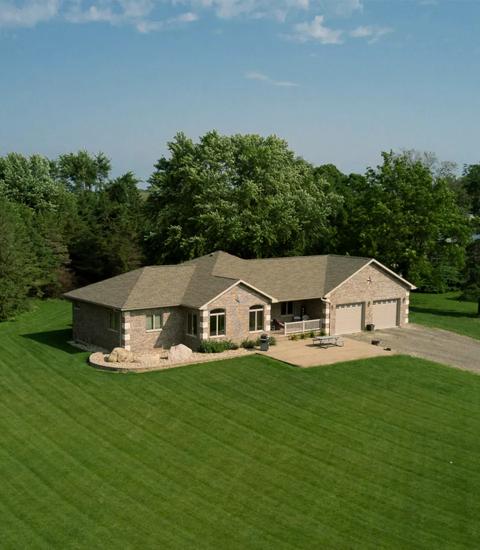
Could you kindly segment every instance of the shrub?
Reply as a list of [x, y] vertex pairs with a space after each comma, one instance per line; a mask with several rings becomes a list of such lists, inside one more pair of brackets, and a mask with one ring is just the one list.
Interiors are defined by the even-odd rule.
[[245, 349], [254, 349], [257, 344], [258, 343], [254, 340], [250, 339], [246, 339], [241, 342], [241, 347]]
[[229, 340], [201, 340], [198, 350], [201, 353], [220, 353], [229, 350], [238, 349], [238, 345], [234, 343]]
[[296, 334], [294, 334], [290, 336], [290, 340], [294, 341], [298, 340], [298, 335]]
[[307, 336], [305, 333], [302, 333], [299, 335], [300, 339], [304, 340]]
[[275, 336], [270, 336], [269, 339], [269, 344], [273, 346], [277, 344], [277, 341]]
[[314, 332], [313, 330], [309, 332], [309, 336], [310, 338], [314, 338], [316, 334], [315, 335], [315, 330]]

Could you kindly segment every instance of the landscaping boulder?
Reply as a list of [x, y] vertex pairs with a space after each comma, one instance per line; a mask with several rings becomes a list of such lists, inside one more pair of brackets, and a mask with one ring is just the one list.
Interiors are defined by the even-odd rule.
[[191, 357], [193, 352], [190, 348], [182, 344], [170, 347], [168, 358], [171, 362], [183, 362], [188, 361]]
[[111, 352], [106, 358], [106, 361], [110, 362], [123, 363], [135, 362], [135, 357], [132, 352], [120, 347], [115, 347]]

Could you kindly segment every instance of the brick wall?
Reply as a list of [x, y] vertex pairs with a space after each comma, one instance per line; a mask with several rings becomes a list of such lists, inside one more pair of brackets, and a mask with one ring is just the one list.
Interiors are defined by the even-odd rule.
[[[129, 343], [131, 351], [135, 352], [146, 351], [157, 348], [163, 348], [167, 349], [174, 345], [180, 344], [185, 342], [186, 323], [186, 313], [184, 309], [179, 307], [173, 307], [169, 308], [160, 308], [152, 310], [143, 310], [131, 311], [129, 317]], [[161, 313], [163, 320], [163, 328], [159, 330], [148, 331], [146, 327], [146, 314], [156, 312]]]
[[121, 346], [121, 332], [114, 331], [109, 328], [109, 319], [110, 309], [96, 305], [78, 301], [72, 304], [73, 337], [74, 341], [85, 344], [98, 346], [110, 350], [115, 347]]
[[365, 325], [373, 322], [373, 300], [398, 299], [400, 304], [400, 326], [404, 326], [408, 321], [408, 298], [409, 294], [408, 289], [395, 278], [377, 266], [369, 265], [345, 283], [330, 295], [330, 334], [335, 334], [335, 306], [340, 304], [353, 303], [363, 303], [365, 316], [364, 321]]
[[209, 305], [202, 318], [202, 338], [206, 339], [210, 338], [208, 313], [215, 309], [225, 309], [226, 313], [226, 335], [218, 338], [230, 339], [238, 343], [247, 338], [257, 338], [262, 331], [249, 333], [249, 311], [251, 306], [258, 305], [264, 305], [264, 330], [268, 331], [270, 328], [270, 304], [267, 298], [245, 286], [240, 284], [218, 298]]

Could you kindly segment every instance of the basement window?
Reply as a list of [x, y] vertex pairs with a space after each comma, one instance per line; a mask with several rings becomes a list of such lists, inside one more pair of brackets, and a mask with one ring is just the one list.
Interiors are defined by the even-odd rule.
[[116, 311], [110, 311], [109, 314], [109, 329], [116, 332], [119, 332], [120, 328], [120, 313]]
[[146, 315], [146, 330], [149, 331], [157, 331], [161, 330], [163, 326], [163, 322], [162, 315], [160, 312], [154, 312]]
[[187, 315], [187, 335], [193, 336], [197, 336], [198, 328], [197, 330], [198, 324], [198, 318], [196, 313], [188, 312]]

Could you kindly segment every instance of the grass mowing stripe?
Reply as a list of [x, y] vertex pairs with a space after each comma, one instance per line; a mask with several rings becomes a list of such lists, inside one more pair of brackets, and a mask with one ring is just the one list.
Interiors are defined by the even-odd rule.
[[[238, 390], [238, 383], [236, 386]], [[305, 427], [302, 428], [305, 429]], [[336, 433], [337, 437], [338, 437], [338, 436]], [[380, 419], [380, 421], [381, 421], [381, 420]], [[391, 428], [391, 425], [390, 426]]]
[[[94, 444], [96, 442], [105, 444], [105, 438], [100, 435], [100, 433], [90, 427], [93, 426], [98, 427], [96, 422], [89, 425], [87, 421], [87, 433], [85, 439], [86, 443]], [[132, 502], [132, 496], [122, 491], [116, 486], [111, 487], [121, 494], [122, 498]], [[58, 407], [58, 400], [57, 403], [57, 408], [68, 417], [70, 414], [67, 408]], [[141, 502], [137, 500], [137, 504], [142, 507], [142, 514], [148, 513], [149, 511]], [[118, 458], [118, 452], [123, 452], [118, 445], [113, 447]], [[145, 465], [138, 458], [134, 458], [137, 468], [139, 464]], [[48, 400], [43, 394], [42, 396], [43, 404], [48, 405]], [[81, 422], [76, 423], [76, 428], [84, 427]], [[104, 477], [102, 479], [102, 483], [108, 483]], [[124, 519], [127, 520], [131, 516], [127, 515]], [[108, 462], [105, 462], [105, 467], [108, 468]], [[127, 455], [127, 457], [131, 459], [133, 455]], [[191, 536], [186, 539], [192, 541]], [[38, 391], [36, 396], [40, 395]], [[90, 468], [86, 467], [87, 471]], [[166, 495], [160, 495], [164, 497]]]
[[[122, 543], [124, 548], [276, 548], [317, 547], [406, 548], [479, 547], [478, 513], [480, 470], [477, 465], [480, 383], [457, 371], [426, 364], [417, 359], [402, 357], [305, 370], [284, 366], [260, 356], [142, 375], [123, 376], [97, 372], [85, 365], [86, 354], [74, 352], [64, 345], [65, 325], [71, 310], [60, 302], [45, 303], [8, 327], [8, 335], [0, 323], [0, 346], [9, 348], [0, 358], [0, 400], [13, 412], [0, 416], [0, 428], [7, 424], [9, 436], [4, 440], [8, 450], [52, 481], [63, 497], [68, 490], [77, 498], [80, 511], [94, 505], [99, 511], [98, 523], [82, 538], [82, 526], [92, 525], [75, 511], [71, 513], [74, 525], [70, 530], [66, 517], [42, 522], [55, 548], [88, 548], [92, 540], [106, 550]], [[61, 497], [53, 496], [41, 506], [29, 505], [28, 496], [9, 492], [9, 508], [28, 507], [36, 523], [55, 506], [53, 518], [62, 513]], [[19, 529], [12, 540], [29, 547], [16, 519], [8, 515], [7, 530]], [[15, 464], [0, 457], [0, 472], [15, 472]], [[134, 496], [150, 513], [128, 499]], [[22, 483], [35, 488], [25, 473]], [[32, 444], [22, 446], [22, 440], [31, 438]], [[54, 475], [64, 477], [63, 486]], [[23, 359], [17, 366], [16, 354]]]
[[[64, 408], [62, 406], [61, 411], [63, 412], [67, 414], [68, 414], [68, 411]], [[208, 518], [204, 517], [201, 518], [202, 522], [208, 521]], [[118, 417], [119, 420], [122, 420], [122, 417], [121, 417], [115, 413], [113, 413], [113, 415]], [[142, 465], [146, 467], [149, 467], [144, 463], [146, 462], [141, 462]], [[117, 451], [121, 451], [120, 447], [117, 446], [116, 449]], [[98, 402], [98, 398], [94, 398], [96, 402], [97, 400]], [[200, 509], [201, 511], [201, 508], [196, 508], [197, 510]], [[189, 472], [184, 472], [184, 474], [188, 473]], [[172, 464], [172, 466], [175, 466], [175, 464]], [[100, 419], [100, 424], [102, 423]], [[177, 467], [179, 466], [177, 465], [176, 465]]]

